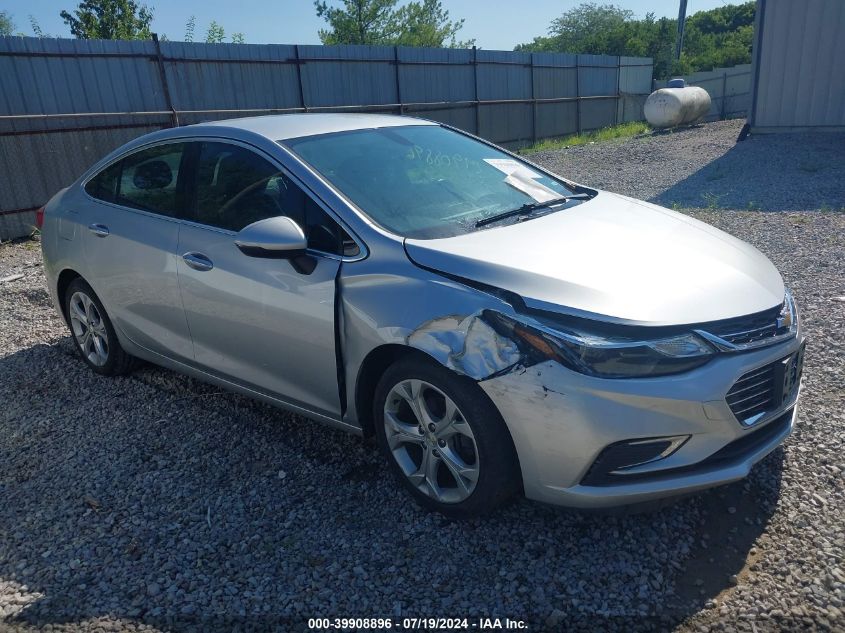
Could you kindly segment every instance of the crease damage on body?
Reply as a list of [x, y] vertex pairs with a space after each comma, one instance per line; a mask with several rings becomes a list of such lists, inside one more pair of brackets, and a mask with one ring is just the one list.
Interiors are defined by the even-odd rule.
[[496, 326], [497, 320], [493, 310], [481, 310], [467, 316], [453, 315], [432, 319], [423, 323], [405, 338], [407, 345], [428, 353], [442, 364], [456, 372], [479, 381], [517, 369], [526, 363], [525, 354], [517, 343], [501, 333]]

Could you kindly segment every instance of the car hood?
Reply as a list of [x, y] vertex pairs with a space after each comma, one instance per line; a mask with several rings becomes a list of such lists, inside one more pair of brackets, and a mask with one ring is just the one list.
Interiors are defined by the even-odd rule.
[[404, 241], [409, 258], [420, 266], [516, 293], [531, 307], [609, 320], [647, 325], [674, 325], [700, 323], [751, 314], [781, 304], [785, 285], [773, 264], [755, 248], [711, 226], [665, 208], [607, 192], [601, 192], [591, 200], [532, 220], [448, 238]]

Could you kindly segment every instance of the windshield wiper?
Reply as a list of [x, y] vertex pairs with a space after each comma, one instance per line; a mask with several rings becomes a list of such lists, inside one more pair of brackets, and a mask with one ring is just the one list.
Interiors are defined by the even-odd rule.
[[503, 212], [480, 220], [476, 222], [475, 227], [477, 228], [491, 224], [511, 217], [520, 216], [526, 216], [539, 209], [562, 204], [574, 199], [589, 199], [591, 196], [585, 193], [578, 193], [542, 202], [527, 203], [518, 208]]

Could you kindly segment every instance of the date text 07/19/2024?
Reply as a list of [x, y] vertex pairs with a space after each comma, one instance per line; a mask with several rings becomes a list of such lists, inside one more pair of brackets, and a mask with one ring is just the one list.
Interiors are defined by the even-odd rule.
[[492, 617], [466, 618], [414, 617], [405, 617], [397, 618], [308, 618], [308, 629], [316, 631], [329, 631], [336, 630], [351, 631], [374, 630], [414, 630], [433, 631], [456, 630], [527, 630], [528, 624], [524, 620], [516, 619]]

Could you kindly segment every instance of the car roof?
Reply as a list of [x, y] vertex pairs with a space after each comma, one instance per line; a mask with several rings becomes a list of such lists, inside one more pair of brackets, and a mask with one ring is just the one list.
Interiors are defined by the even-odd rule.
[[249, 131], [266, 137], [274, 141], [314, 135], [364, 129], [418, 125], [438, 125], [434, 122], [411, 117], [379, 114], [341, 113], [302, 113], [259, 116], [215, 121], [199, 124]]

